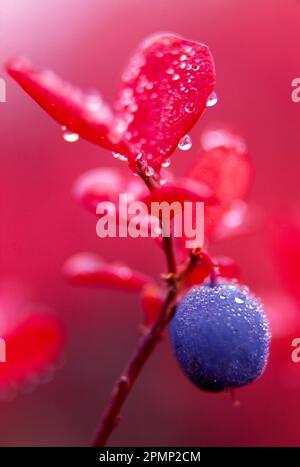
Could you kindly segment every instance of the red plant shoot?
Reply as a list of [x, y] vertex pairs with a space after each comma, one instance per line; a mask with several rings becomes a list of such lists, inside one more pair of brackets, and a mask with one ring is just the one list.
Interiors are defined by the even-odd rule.
[[[144, 41], [133, 56], [123, 74], [119, 92], [113, 106], [106, 104], [100, 94], [87, 94], [50, 72], [34, 68], [29, 62], [19, 59], [10, 61], [7, 66], [8, 72], [29, 95], [52, 117], [68, 131], [114, 152], [116, 158], [127, 159], [131, 170], [141, 178], [134, 179], [130, 173], [127, 180], [118, 169], [98, 168], [83, 174], [75, 183], [73, 190], [76, 199], [94, 214], [100, 201], [116, 201], [119, 193], [126, 192], [131, 200], [178, 202], [182, 204], [186, 201], [205, 201], [205, 241], [206, 247], [226, 231], [226, 217], [244, 201], [251, 183], [253, 169], [245, 147], [240, 144], [240, 140], [227, 132], [219, 132], [219, 139], [208, 138], [209, 147], [204, 147], [185, 176], [177, 179], [167, 169], [170, 157], [179, 144], [184, 149], [190, 146], [188, 133], [206, 109], [216, 102], [215, 89], [215, 67], [210, 51], [206, 45], [187, 40], [177, 35], [164, 33], [154, 35]], [[234, 262], [228, 258], [211, 258], [202, 245], [190, 250], [186, 249], [183, 241], [175, 243], [172, 236], [161, 236], [158, 243], [165, 253], [167, 268], [159, 282], [121, 263], [109, 263], [92, 253], [76, 254], [65, 263], [64, 274], [72, 284], [88, 286], [122, 288], [139, 294], [144, 316], [141, 339], [115, 385], [93, 442], [93, 446], [104, 446], [118, 423], [123, 405], [143, 367], [176, 311], [176, 305], [186, 290], [205, 281], [215, 282], [218, 276], [228, 279], [239, 279], [240, 273]]]

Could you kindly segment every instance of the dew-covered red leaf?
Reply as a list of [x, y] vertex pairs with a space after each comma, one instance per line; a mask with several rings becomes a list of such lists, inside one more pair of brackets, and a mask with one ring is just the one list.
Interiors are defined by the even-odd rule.
[[161, 309], [164, 299], [160, 289], [153, 284], [149, 284], [144, 287], [141, 294], [141, 301], [142, 307], [144, 314], [144, 323], [147, 328], [154, 322], [158, 315]]
[[68, 130], [92, 142], [109, 149], [118, 152], [126, 152], [125, 147], [121, 140], [122, 136], [115, 128], [115, 122], [113, 114], [109, 107], [98, 93], [85, 93], [79, 88], [62, 79], [50, 70], [36, 69], [27, 61], [22, 59], [11, 60], [7, 65], [7, 71], [18, 83], [47, 113]]
[[205, 213], [205, 233], [206, 239], [210, 239], [214, 236], [223, 217], [228, 212], [236, 207], [237, 203], [242, 202], [248, 193], [253, 177], [253, 167], [249, 157], [245, 152], [238, 151], [236, 147], [215, 147], [208, 151], [205, 151], [200, 154], [195, 163], [188, 172], [187, 175], [190, 179], [207, 184], [215, 195], [218, 201], [217, 206], [206, 206]]
[[65, 338], [63, 329], [60, 322], [52, 315], [45, 313], [32, 313], [6, 332], [3, 337], [6, 345], [6, 360], [5, 364], [0, 364], [0, 392], [4, 391], [8, 389], [14, 389], [20, 385], [27, 383], [38, 383], [40, 375], [42, 377], [47, 373], [48, 369], [53, 368], [61, 355], [64, 346]]
[[182, 137], [189, 131], [206, 108], [207, 101], [214, 89], [215, 81], [215, 72], [213, 60], [207, 45], [190, 41], [173, 34], [157, 34], [145, 40], [130, 61], [122, 77], [122, 85], [115, 108], [122, 121], [126, 123], [125, 139], [130, 145], [131, 151], [137, 154], [143, 152], [152, 166], [156, 168], [175, 150]]
[[91, 253], [77, 253], [67, 260], [64, 266], [64, 275], [72, 284], [76, 285], [98, 287], [104, 287], [122, 289], [129, 291], [139, 291], [147, 284], [151, 282], [151, 278], [139, 272], [133, 270], [125, 264], [117, 262], [109, 263], [104, 260], [98, 255]]

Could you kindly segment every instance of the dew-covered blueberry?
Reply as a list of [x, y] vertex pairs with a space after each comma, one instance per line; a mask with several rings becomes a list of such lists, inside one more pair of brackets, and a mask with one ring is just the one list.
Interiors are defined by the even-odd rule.
[[269, 325], [262, 305], [259, 299], [251, 294], [248, 289], [226, 281], [212, 285], [193, 286], [178, 304], [176, 313], [170, 324], [171, 341], [178, 361], [184, 372], [195, 385], [202, 389], [209, 391], [220, 391], [245, 385], [257, 379], [263, 372], [266, 366], [268, 358], [270, 341], [270, 334]]

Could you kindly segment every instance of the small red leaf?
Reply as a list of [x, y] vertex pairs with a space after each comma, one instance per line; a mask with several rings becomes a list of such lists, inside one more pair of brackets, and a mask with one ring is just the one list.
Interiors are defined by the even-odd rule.
[[[180, 210], [183, 210], [184, 206], [184, 202], [204, 202], [210, 204], [214, 204], [216, 200], [209, 187], [205, 184], [186, 179], [181, 179], [174, 183], [166, 183], [145, 196], [140, 198], [151, 210], [151, 203], [159, 203], [166, 202], [170, 204], [175, 203], [179, 203]], [[175, 212], [171, 211], [171, 215], [173, 216]]]
[[207, 45], [186, 40], [179, 36], [172, 34], [157, 34], [145, 40], [131, 60], [123, 75], [123, 82], [116, 107], [118, 114], [127, 125], [125, 135], [126, 140], [130, 146], [132, 153], [144, 152], [151, 166], [157, 167], [175, 150], [182, 137], [190, 130], [204, 111], [209, 97], [214, 90], [215, 80], [215, 72], [213, 60]]
[[110, 167], [104, 168], [91, 169], [80, 176], [75, 182], [73, 186], [73, 196], [92, 212], [96, 214], [96, 208], [99, 202], [106, 201], [116, 201], [117, 196], [124, 188], [124, 181], [119, 171]]
[[69, 281], [75, 285], [99, 287], [109, 287], [131, 291], [139, 291], [147, 284], [151, 282], [151, 278], [149, 278], [143, 274], [133, 270], [123, 263], [107, 263], [102, 258], [95, 254], [91, 253], [78, 253], [67, 260], [64, 266], [64, 275]]
[[75, 199], [82, 203], [89, 210], [95, 214], [98, 203], [108, 201], [114, 203], [116, 209], [116, 213], [118, 213], [118, 194], [127, 195], [127, 201], [128, 203], [142, 197], [147, 191], [146, 186], [142, 180], [138, 179], [125, 179], [121, 171], [114, 168], [107, 167], [105, 168], [100, 168], [92, 169], [82, 174], [75, 182], [73, 186], [73, 192]]
[[230, 258], [225, 256], [220, 256], [218, 257], [213, 257], [212, 259], [214, 264], [217, 268], [217, 272], [218, 274], [221, 278], [232, 279], [238, 279], [238, 281], [241, 277], [241, 273], [240, 269], [233, 259]]
[[141, 294], [141, 302], [144, 314], [144, 322], [146, 327], [148, 327], [154, 322], [158, 315], [161, 309], [164, 300], [161, 292], [159, 288], [152, 284], [148, 284], [150, 285], [145, 286]]
[[186, 285], [190, 287], [203, 283], [204, 280], [208, 277], [212, 270], [212, 263], [208, 255], [207, 256], [206, 254], [201, 256], [201, 258], [189, 274], [186, 280]]
[[38, 382], [39, 375], [46, 373], [47, 369], [55, 364], [60, 356], [64, 345], [64, 334], [60, 322], [54, 317], [45, 313], [33, 313], [7, 332], [3, 337], [6, 345], [6, 363], [0, 363], [0, 391], [14, 388], [25, 383]]
[[50, 70], [42, 70], [33, 68], [27, 61], [20, 59], [11, 61], [7, 65], [7, 71], [30, 96], [52, 117], [58, 122], [69, 130], [92, 142], [111, 150], [118, 152], [126, 152], [124, 145], [121, 141], [122, 135], [118, 135], [115, 126], [114, 116], [108, 105], [106, 105], [99, 94], [92, 93], [88, 94], [83, 92], [82, 90], [63, 80]]

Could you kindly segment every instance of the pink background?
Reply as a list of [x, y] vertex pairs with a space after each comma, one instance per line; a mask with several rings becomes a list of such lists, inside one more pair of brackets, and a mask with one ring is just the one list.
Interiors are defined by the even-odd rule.
[[[266, 226], [273, 214], [283, 206], [299, 202], [299, 124], [300, 106], [291, 101], [291, 81], [300, 75], [299, 49], [300, 33], [300, 2], [295, 0], [142, 0], [0, 0], [0, 58], [2, 65], [9, 56], [25, 55], [38, 65], [52, 68], [64, 77], [85, 88], [98, 88], [108, 100], [112, 99], [123, 67], [132, 50], [145, 36], [158, 31], [172, 31], [209, 45], [216, 63], [218, 104], [208, 111], [192, 132], [193, 146], [191, 150], [173, 155], [172, 166], [177, 174], [181, 173], [195, 157], [200, 143], [200, 131], [211, 124], [224, 124], [245, 136], [256, 168], [256, 177], [250, 201], [262, 210], [264, 223], [255, 234], [217, 245], [212, 251], [232, 256], [241, 266], [245, 281], [264, 298], [272, 294], [274, 299], [283, 292], [273, 267]], [[83, 141], [70, 145], [63, 140], [59, 126], [44, 113], [7, 76], [2, 68], [0, 76], [7, 78], [7, 103], [0, 104], [1, 192], [0, 254], [1, 278], [16, 277], [31, 288], [33, 299], [51, 307], [64, 322], [68, 333], [68, 343], [64, 366], [57, 372], [53, 381], [13, 400], [1, 402], [0, 445], [88, 445], [111, 388], [137, 338], [136, 328], [141, 318], [138, 296], [131, 294], [73, 288], [64, 282], [61, 275], [61, 265], [72, 254], [82, 250], [98, 252], [110, 260], [120, 258], [150, 274], [158, 274], [164, 265], [161, 253], [152, 240], [99, 240], [95, 232], [96, 219], [75, 203], [70, 193], [73, 181], [85, 170], [99, 166], [123, 164], [114, 160], [109, 152]], [[167, 339], [156, 351], [126, 404], [123, 422], [112, 437], [111, 443], [117, 445], [213, 446], [218, 445], [296, 445], [300, 443], [299, 415], [300, 369], [294, 366], [292, 381], [283, 364], [289, 360], [289, 340], [274, 343], [270, 366], [260, 381], [241, 390], [238, 394], [242, 404], [240, 409], [233, 409], [227, 394], [214, 395], [201, 392], [192, 386], [179, 371]], [[294, 338], [300, 330], [295, 328]]]

